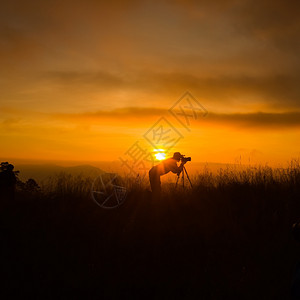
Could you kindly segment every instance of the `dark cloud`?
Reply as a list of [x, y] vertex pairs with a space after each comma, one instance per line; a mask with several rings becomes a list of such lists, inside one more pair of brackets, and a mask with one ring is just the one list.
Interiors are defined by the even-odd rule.
[[240, 126], [248, 128], [276, 129], [282, 129], [294, 127], [300, 127], [300, 112], [273, 113], [267, 113], [257, 112], [259, 113], [237, 114], [217, 114], [211, 113], [206, 121], [211, 122], [217, 124], [232, 125], [239, 128]]
[[[276, 108], [280, 109], [287, 108], [299, 108], [300, 104], [300, 93], [299, 76], [277, 75], [275, 74], [267, 76], [248, 76], [244, 75], [236, 76], [225, 76], [207, 77], [196, 74], [175, 72], [171, 73], [158, 73], [145, 70], [144, 72], [136, 73], [129, 72], [120, 74], [108, 72], [47, 72], [43, 77], [54, 82], [64, 88], [70, 86], [79, 89], [84, 89], [88, 86], [94, 89], [103, 89], [104, 86], [108, 91], [127, 90], [137, 90], [164, 95], [170, 91], [180, 93], [188, 88], [194, 93], [202, 98], [215, 102], [219, 102], [229, 101], [233, 99], [243, 99], [246, 103], [248, 98], [256, 98], [264, 104], [266, 108]], [[244, 103], [240, 102], [240, 107], [243, 107]]]
[[[296, 127], [300, 127], [300, 112], [270, 113], [256, 112], [258, 113], [250, 113], [222, 114], [210, 113], [204, 118], [199, 118], [199, 125], [203, 125], [208, 124], [220, 126], [232, 126], [237, 128], [244, 127], [249, 129], [253, 128], [270, 129], [282, 129]], [[93, 122], [98, 123], [105, 119], [125, 120], [129, 121], [133, 119], [137, 119], [144, 120], [150, 117], [156, 120], [156, 117], [166, 116], [167, 110], [168, 109], [140, 107], [128, 107], [107, 111], [90, 112], [75, 114], [56, 114], [50, 115], [56, 119], [60, 119], [75, 122]]]

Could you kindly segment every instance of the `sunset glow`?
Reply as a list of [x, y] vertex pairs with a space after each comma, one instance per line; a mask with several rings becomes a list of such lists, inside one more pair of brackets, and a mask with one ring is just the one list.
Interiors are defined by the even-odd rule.
[[[162, 116], [183, 136], [168, 151], [178, 151], [193, 157], [193, 161], [231, 163], [241, 159], [243, 163], [284, 164], [292, 158], [298, 158], [300, 154], [299, 53], [298, 37], [299, 25], [297, 10], [289, 6], [265, 2], [256, 5], [238, 4], [233, 1], [218, 1], [216, 5], [208, 1], [168, 2], [118, 1], [118, 5], [94, 1], [80, 2], [54, 0], [54, 3], [27, 1], [16, 6], [13, 2], [6, 2], [1, 9], [1, 66], [0, 125], [1, 147], [0, 157], [4, 159], [17, 158], [45, 160], [110, 161], [117, 160], [137, 141], [143, 141], [143, 148], [149, 151], [164, 144], [154, 145], [144, 140], [144, 135]], [[209, 114], [188, 120], [190, 124], [187, 129], [170, 114], [169, 110], [186, 91], [190, 92]], [[161, 159], [162, 155], [157, 153], [156, 158]], [[261, 18], [262, 10], [266, 14]]]

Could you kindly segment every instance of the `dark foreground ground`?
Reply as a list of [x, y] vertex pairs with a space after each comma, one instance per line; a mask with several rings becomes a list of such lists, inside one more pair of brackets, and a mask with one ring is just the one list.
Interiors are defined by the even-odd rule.
[[253, 188], [241, 185], [208, 190], [198, 189], [188, 192], [168, 193], [159, 201], [150, 199], [145, 191], [132, 191], [123, 205], [115, 210], [104, 210], [95, 205], [88, 196], [84, 198], [73, 195], [56, 195], [48, 196], [17, 193], [15, 200], [2, 207], [1, 228], [1, 251], [2, 293], [17, 294], [19, 299], [29, 295], [33, 299], [64, 299], [68, 298], [105, 299], [125, 298], [134, 299], [290, 299], [292, 281], [296, 263], [300, 260], [300, 246], [294, 239], [291, 233], [291, 225], [299, 218], [299, 188], [295, 187], [281, 188]]

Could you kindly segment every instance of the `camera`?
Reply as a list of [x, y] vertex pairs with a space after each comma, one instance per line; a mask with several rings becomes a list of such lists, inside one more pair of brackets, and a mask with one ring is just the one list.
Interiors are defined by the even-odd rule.
[[180, 159], [183, 164], [184, 162], [184, 164], [189, 161], [191, 161], [191, 157], [185, 157], [185, 155], [181, 155]]

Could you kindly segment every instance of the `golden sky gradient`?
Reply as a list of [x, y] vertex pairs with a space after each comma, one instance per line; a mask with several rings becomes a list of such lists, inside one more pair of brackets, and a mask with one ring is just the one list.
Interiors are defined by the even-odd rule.
[[[281, 164], [300, 156], [300, 85], [299, 42], [300, 30], [299, 1], [233, 1], [112, 1], [108, 3], [100, 1], [8, 1], [2, 5], [0, 13], [0, 115], [1, 159], [14, 158], [77, 160], [118, 160], [136, 140], [152, 151], [143, 136], [160, 117], [166, 117], [183, 136], [173, 149], [192, 156], [193, 160], [234, 163], [242, 158], [242, 162]], [[186, 91], [190, 92], [209, 113], [192, 121], [189, 132], [167, 111]]]

